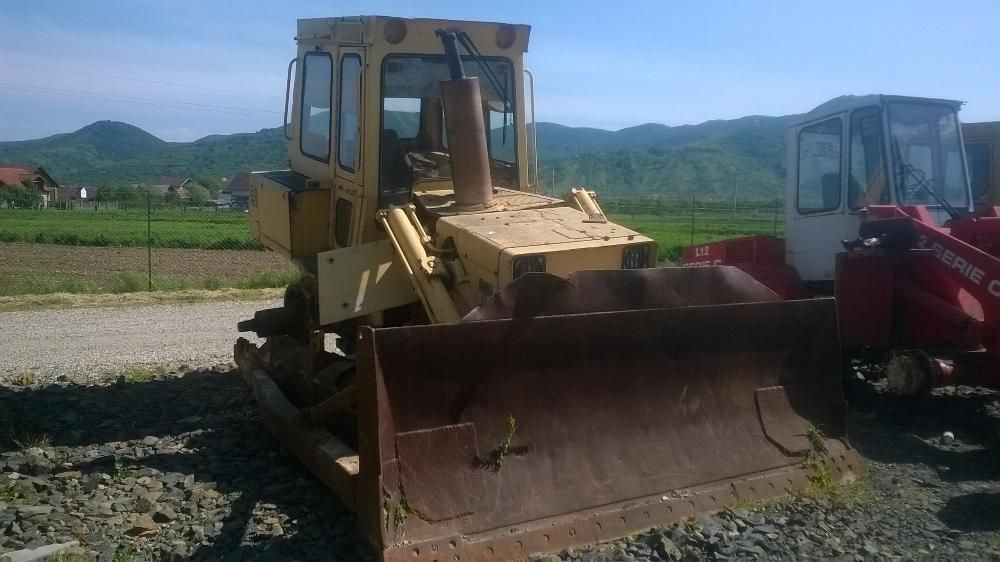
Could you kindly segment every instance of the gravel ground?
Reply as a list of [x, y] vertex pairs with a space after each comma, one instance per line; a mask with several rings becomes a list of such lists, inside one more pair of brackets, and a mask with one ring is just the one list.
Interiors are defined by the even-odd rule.
[[[79, 560], [370, 560], [373, 556], [358, 535], [351, 513], [295, 460], [283, 454], [261, 424], [240, 378], [229, 363], [156, 375], [144, 383], [123, 378], [95, 383], [94, 376], [75, 375], [58, 367], [42, 370], [34, 382], [0, 374], [0, 552], [76, 540]], [[541, 558], [547, 561], [821, 559], [858, 560], [1000, 560], [1000, 393], [975, 388], [949, 387], [920, 400], [902, 401], [885, 394], [880, 384], [857, 381], [851, 385], [851, 441], [868, 460], [869, 475], [857, 484], [766, 504], [750, 504], [592, 549], [579, 549]], [[226, 341], [214, 353], [227, 354], [232, 331], [218, 335]], [[115, 349], [131, 355], [141, 342], [131, 342]], [[89, 360], [68, 361], [67, 367], [84, 367]], [[205, 315], [199, 317], [198, 330], [206, 330]], [[122, 333], [139, 333], [137, 326]]]
[[195, 304], [158, 305], [141, 307], [2, 312], [0, 318], [0, 377], [24, 377], [50, 383], [57, 375], [72, 375], [76, 381], [96, 382], [106, 375], [139, 365], [175, 366], [184, 365], [196, 366], [228, 361], [232, 355], [232, 346], [237, 336], [236, 323], [252, 316], [256, 310], [280, 305], [280, 301], [250, 302], [233, 301]]

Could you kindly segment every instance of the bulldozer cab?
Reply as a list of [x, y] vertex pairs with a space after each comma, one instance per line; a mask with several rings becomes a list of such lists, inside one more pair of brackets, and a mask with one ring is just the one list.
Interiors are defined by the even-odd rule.
[[867, 205], [925, 205], [938, 224], [944, 224], [954, 212], [966, 213], [972, 210], [972, 200], [962, 142], [962, 133], [957, 114], [962, 103], [947, 100], [881, 95], [842, 96], [821, 105], [790, 127], [787, 132], [788, 168], [785, 203], [786, 231], [786, 262], [795, 267], [805, 282], [813, 284], [830, 284], [834, 278], [836, 254], [843, 250], [841, 241], [856, 238], [860, 223], [867, 217]]
[[345, 247], [382, 238], [373, 216], [378, 210], [409, 202], [415, 189], [451, 189], [452, 165], [439, 84], [448, 77], [448, 67], [437, 32], [446, 28], [459, 29], [464, 63], [469, 75], [480, 79], [484, 120], [488, 130], [490, 169], [495, 186], [528, 191], [536, 185], [534, 140], [524, 132], [533, 131], [529, 75], [522, 64], [531, 28], [519, 25], [364, 16], [298, 20], [298, 53], [289, 65], [285, 131], [291, 169], [311, 180], [316, 188], [330, 188], [330, 248]]

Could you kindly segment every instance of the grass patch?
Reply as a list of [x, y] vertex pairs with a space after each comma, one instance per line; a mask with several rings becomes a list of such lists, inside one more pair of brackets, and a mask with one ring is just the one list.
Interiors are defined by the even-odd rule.
[[37, 505], [41, 499], [39, 493], [32, 491], [30, 487], [20, 486], [16, 483], [0, 486], [0, 501], [9, 505]]
[[114, 472], [111, 476], [112, 480], [119, 483], [135, 475], [136, 469], [134, 466], [120, 459], [116, 458], [114, 464]]
[[0, 209], [0, 242], [44, 243], [77, 246], [146, 246], [150, 243], [153, 248], [186, 248], [240, 250], [260, 250], [264, 248], [250, 233], [248, 215], [243, 213], [167, 210], [153, 210], [147, 222], [147, 211], [143, 208], [135, 210], [100, 211], [44, 209]]
[[844, 507], [872, 503], [876, 500], [873, 486], [869, 477], [863, 477], [848, 481], [841, 481], [835, 478], [827, 466], [825, 460], [828, 456], [828, 452], [825, 446], [825, 437], [821, 430], [811, 425], [805, 433], [811, 447], [801, 465], [808, 471], [809, 486], [798, 495], [829, 503], [832, 507]]
[[[126, 211], [69, 211], [49, 209], [0, 209], [0, 242], [44, 243], [75, 246], [121, 246], [146, 247], [149, 242], [147, 228], [152, 227], [152, 248], [179, 248], [217, 250], [260, 250], [264, 247], [250, 233], [248, 215], [244, 213], [216, 212], [186, 212], [174, 210], [155, 210], [148, 226], [145, 209]], [[729, 208], [695, 208], [693, 222], [690, 209], [684, 205], [666, 205], [656, 215], [651, 211], [641, 214], [609, 212], [608, 218], [657, 240], [660, 246], [660, 259], [677, 260], [681, 246], [708, 242], [730, 237], [754, 234], [782, 234], [784, 218], [772, 211], [742, 209], [734, 216]]]
[[44, 449], [51, 447], [52, 443], [51, 439], [47, 434], [39, 432], [27, 432], [10, 435], [10, 441], [22, 451], [35, 448]]
[[609, 213], [608, 218], [612, 221], [632, 229], [657, 241], [659, 249], [657, 258], [661, 261], [679, 262], [682, 247], [694, 244], [700, 244], [734, 237], [754, 235], [781, 235], [783, 231], [783, 217], [779, 216], [776, 224], [774, 212], [758, 211], [740, 211], [734, 218], [731, 213], [720, 209], [710, 209], [696, 210], [693, 228], [689, 210], [677, 209], [676, 212], [668, 212], [662, 215]]
[[[0, 285], [0, 297], [20, 295], [45, 295], [59, 293], [88, 294], [120, 294], [146, 292], [149, 288], [149, 280], [147, 275], [137, 274], [123, 274], [98, 280], [85, 280], [75, 279], [64, 275], [24, 272], [16, 277], [4, 280]], [[247, 290], [273, 288], [282, 288], [299, 280], [300, 276], [298, 272], [293, 270], [266, 270], [248, 277], [227, 280], [209, 277], [203, 278], [190, 278], [154, 275], [152, 279], [152, 290], [169, 292], [198, 290], [217, 291], [227, 287]]]
[[156, 370], [147, 367], [139, 366], [133, 366], [122, 371], [121, 374], [129, 383], [144, 383], [152, 381], [158, 373]]
[[235, 282], [234, 287], [240, 289], [259, 289], [284, 287], [299, 282], [301, 278], [298, 271], [278, 271], [271, 270], [260, 272], [254, 275]]
[[134, 562], [139, 552], [132, 544], [120, 543], [116, 548], [111, 560], [114, 562]]
[[0, 296], [0, 311], [31, 310], [73, 308], [144, 306], [148, 305], [232, 301], [255, 301], [281, 299], [284, 288], [252, 289], [242, 289], [226, 288], [218, 290], [191, 289], [165, 292], [145, 292], [110, 294], [98, 293], [86, 293], [80, 294], [64, 292], [36, 295]]

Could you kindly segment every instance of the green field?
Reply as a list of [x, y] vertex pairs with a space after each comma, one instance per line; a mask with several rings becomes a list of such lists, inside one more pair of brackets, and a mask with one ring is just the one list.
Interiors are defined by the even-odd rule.
[[[153, 210], [148, 223], [145, 209], [128, 211], [0, 210], [0, 295], [70, 293], [126, 293], [146, 290], [151, 285], [156, 290], [282, 287], [299, 276], [291, 262], [273, 252], [265, 252], [249, 231], [248, 216], [242, 213], [166, 210]], [[683, 246], [750, 234], [781, 234], [783, 223], [774, 208], [741, 209], [734, 215], [731, 209], [695, 206], [692, 218], [691, 205], [619, 204], [605, 205], [614, 209], [609, 218], [658, 241], [660, 262], [677, 262]], [[147, 252], [147, 239], [152, 241], [152, 250]]]
[[660, 261], [677, 262], [680, 258], [681, 247], [735, 237], [758, 234], [773, 235], [781, 235], [783, 231], [783, 220], [781, 216], [776, 217], [774, 211], [738, 211], [734, 219], [731, 210], [709, 209], [695, 210], [693, 222], [689, 208], [686, 216], [678, 212], [663, 215], [641, 214], [609, 214], [609, 219], [639, 232], [656, 240], [659, 246], [659, 256]]
[[154, 208], [148, 217], [145, 209], [122, 211], [64, 210], [21, 210], [1, 209], [0, 214], [0, 242], [43, 243], [76, 246], [133, 246], [146, 247], [148, 242], [153, 248], [178, 248], [256, 250], [264, 249], [249, 233], [248, 214], [233, 212], [162, 210]]

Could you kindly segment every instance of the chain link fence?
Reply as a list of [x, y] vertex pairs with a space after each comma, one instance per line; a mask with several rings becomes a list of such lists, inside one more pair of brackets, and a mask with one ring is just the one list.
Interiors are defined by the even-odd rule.
[[[161, 290], [282, 287], [298, 279], [297, 269], [284, 257], [265, 249], [250, 233], [248, 215], [243, 209], [226, 206], [190, 206], [147, 195], [142, 200], [127, 202], [54, 202], [46, 208], [0, 208], [0, 295], [39, 294], [58, 292], [109, 293]], [[730, 202], [690, 199], [603, 197], [600, 202], [609, 217], [658, 241], [662, 263], [677, 262], [681, 247], [735, 236], [758, 234], [781, 235], [783, 226], [781, 202], [741, 202], [735, 206]]]
[[782, 201], [742, 201], [738, 202], [693, 198], [687, 199], [602, 197], [599, 203], [610, 218], [657, 240], [659, 244], [659, 257], [662, 262], [671, 263], [679, 261], [681, 248], [685, 246], [704, 243], [738, 236], [759, 235], [781, 236], [784, 230], [783, 205]]
[[248, 215], [245, 211], [227, 206], [193, 206], [167, 202], [147, 194], [144, 199], [130, 203], [57, 201], [44, 208], [0, 208], [0, 295], [40, 294], [59, 292], [110, 293], [161, 290], [282, 287], [298, 278], [296, 268], [284, 257], [266, 250], [250, 233]]

